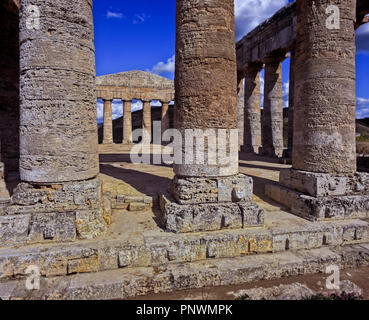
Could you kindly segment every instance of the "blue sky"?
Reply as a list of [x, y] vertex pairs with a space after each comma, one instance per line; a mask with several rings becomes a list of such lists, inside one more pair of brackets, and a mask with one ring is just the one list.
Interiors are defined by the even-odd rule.
[[[150, 71], [171, 79], [174, 79], [175, 27], [175, 0], [94, 0], [94, 15], [96, 58], [96, 70], [97, 76], [125, 71], [136, 70]], [[289, 2], [291, 0], [235, 0], [236, 22], [236, 38], [240, 38]], [[358, 47], [357, 62], [357, 114], [358, 118], [369, 117], [369, 23], [360, 28], [357, 32]], [[287, 106], [289, 69], [289, 58], [283, 64], [283, 81], [285, 106]], [[116, 100], [113, 104], [113, 118], [121, 116], [122, 104]], [[101, 100], [98, 104], [98, 117], [100, 122], [102, 118], [102, 105]], [[139, 102], [135, 102], [132, 109], [140, 109], [143, 105]]]

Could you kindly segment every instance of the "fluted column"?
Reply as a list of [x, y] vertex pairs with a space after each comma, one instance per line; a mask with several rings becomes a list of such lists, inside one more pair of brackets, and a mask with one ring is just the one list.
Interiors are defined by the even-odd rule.
[[176, 0], [176, 52], [175, 97], [175, 134], [173, 142], [174, 150], [174, 170], [175, 176], [170, 187], [171, 197], [161, 196], [160, 203], [166, 230], [174, 232], [193, 232], [219, 230], [226, 228], [241, 228], [253, 225], [262, 225], [264, 221], [263, 211], [251, 201], [253, 184], [251, 178], [239, 173], [238, 156], [238, 137], [237, 81], [234, 12], [234, 0], [216, 0], [208, 1]]
[[162, 102], [161, 119], [161, 127], [162, 133], [169, 129], [170, 125], [169, 112], [169, 102]]
[[294, 120], [294, 89], [295, 67], [294, 69], [295, 61], [295, 49], [291, 50], [290, 62], [289, 83], [289, 94], [288, 115], [288, 142], [287, 157], [290, 158], [292, 157], [293, 142]]
[[271, 57], [265, 60], [264, 92], [263, 121], [262, 120], [263, 132], [261, 153], [266, 156], [278, 157], [282, 156], [283, 150], [283, 111], [282, 88], [282, 62], [285, 57], [278, 56], [274, 57]]
[[[209, 159], [205, 159], [204, 164], [190, 163], [174, 164], [174, 173], [180, 176], [213, 177], [221, 176], [230, 176], [238, 173], [238, 132], [235, 139], [230, 138], [231, 129], [238, 130], [237, 89], [237, 79], [234, 26], [234, 5], [233, 0], [196, 1], [180, 0], [177, 4], [176, 72], [175, 79], [175, 128], [179, 130], [184, 138], [186, 129], [225, 129], [228, 135], [221, 148], [228, 150], [235, 145], [237, 152], [231, 153], [229, 165], [214, 165], [209, 163]], [[186, 159], [186, 150], [183, 150], [183, 158]], [[205, 157], [209, 151], [205, 149]]]
[[249, 67], [245, 72], [245, 96], [244, 103], [245, 101], [244, 116], [245, 121], [244, 134], [244, 144], [243, 151], [248, 152], [258, 153], [261, 146], [261, 118], [260, 95], [260, 71], [262, 68], [262, 64], [256, 64]]
[[112, 112], [112, 100], [110, 99], [103, 99], [104, 104], [103, 119], [103, 144], [112, 144], [113, 142], [113, 133]]
[[146, 141], [147, 139], [147, 143], [151, 143], [151, 101], [149, 100], [145, 100], [147, 101], [143, 101], [143, 110], [142, 125], [143, 133], [145, 136]]
[[354, 29], [356, 0], [334, 1], [335, 5], [339, 8], [339, 29], [329, 29], [326, 24], [327, 18], [326, 9], [333, 2], [326, 0], [318, 0], [314, 2], [306, 0], [299, 0], [297, 4], [298, 16], [295, 74], [295, 93], [293, 159], [293, 168], [306, 171], [326, 173], [352, 173], [356, 171], [355, 111], [356, 100], [355, 91], [355, 42]]
[[131, 101], [129, 100], [123, 100], [123, 142], [124, 144], [128, 144], [132, 143], [132, 120]]

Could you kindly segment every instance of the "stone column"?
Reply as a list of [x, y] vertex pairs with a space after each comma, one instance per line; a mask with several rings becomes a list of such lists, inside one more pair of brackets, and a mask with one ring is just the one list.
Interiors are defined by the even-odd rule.
[[369, 180], [367, 174], [356, 172], [355, 109], [356, 100], [355, 93], [355, 36], [354, 29], [356, 0], [334, 1], [340, 12], [339, 19], [336, 23], [337, 29], [332, 28], [332, 24], [327, 24], [327, 7], [333, 3], [329, 0], [298, 0], [297, 5], [297, 32], [296, 45], [294, 123], [292, 169], [281, 170], [280, 182], [283, 186], [299, 192], [287, 192], [282, 188], [279, 194], [286, 194], [285, 201], [289, 202], [292, 212], [313, 221], [326, 219], [365, 218], [369, 211]]
[[239, 146], [240, 150], [241, 148], [244, 144], [244, 80], [243, 78], [239, 81], [237, 89], [237, 98], [238, 118], [238, 127], [239, 133], [238, 137], [239, 141]]
[[281, 157], [283, 153], [283, 111], [282, 88], [282, 62], [284, 57], [280, 56], [265, 58], [264, 95], [263, 118], [262, 124], [263, 128], [261, 154], [266, 156], [277, 157]]
[[143, 101], [143, 108], [142, 125], [143, 133], [145, 136], [146, 141], [147, 139], [147, 143], [151, 143], [151, 130], [152, 132], [151, 125], [152, 127], [151, 120], [151, 101], [149, 100], [145, 100], [147, 101]]
[[171, 128], [170, 127], [169, 110], [169, 102], [162, 102], [161, 119], [161, 128], [163, 134], [167, 129]]
[[172, 184], [170, 197], [161, 196], [161, 206], [167, 230], [174, 232], [188, 232], [218, 230], [224, 228], [241, 228], [246, 226], [263, 224], [263, 211], [251, 203], [252, 191], [252, 179], [238, 172], [238, 130], [237, 83], [235, 41], [234, 0], [195, 1], [187, 0], [178, 0], [176, 10], [176, 27], [175, 128], [182, 134], [179, 140], [175, 138], [175, 160], [174, 167], [175, 177]]
[[294, 69], [295, 61], [295, 49], [291, 50], [290, 61], [289, 83], [289, 96], [288, 117], [288, 146], [286, 154], [287, 158], [291, 158], [292, 156], [293, 143], [294, 121], [294, 90], [295, 80], [294, 82], [295, 74], [295, 67]]
[[355, 5], [356, 1], [352, 0], [343, 1], [337, 5], [340, 10], [339, 29], [328, 29], [326, 25], [327, 17], [325, 11], [332, 1], [324, 0], [316, 1], [316, 8], [310, 1], [300, 0], [298, 4], [298, 29], [296, 49], [295, 82], [295, 103], [293, 157], [293, 168], [312, 172], [337, 173], [352, 173], [356, 171], [355, 110], [355, 39], [354, 35]]
[[113, 142], [113, 132], [112, 113], [112, 100], [108, 99], [103, 99], [104, 105], [103, 129], [103, 144], [112, 144]]
[[123, 100], [123, 143], [126, 144], [131, 144], [132, 142], [132, 115], [131, 100]]
[[246, 69], [245, 74], [245, 106], [244, 110], [245, 114], [244, 143], [243, 151], [247, 152], [258, 153], [261, 146], [261, 119], [260, 96], [260, 72], [262, 68], [263, 64], [255, 64]]
[[[95, 59], [94, 55], [92, 1], [88, 0], [65, 1], [53, 0], [21, 0], [20, 19], [20, 146], [20, 175], [22, 182], [17, 187], [12, 197], [12, 205], [6, 209], [8, 215], [17, 214], [28, 229], [24, 234], [14, 227], [12, 239], [18, 243], [36, 243], [44, 240], [53, 241], [73, 241], [77, 238], [90, 239], [98, 236], [105, 232], [106, 226], [102, 218], [101, 201], [101, 185], [97, 176], [99, 171], [96, 103], [95, 80]], [[40, 25], [31, 27], [28, 9], [29, 5], [36, 5], [40, 12]]]

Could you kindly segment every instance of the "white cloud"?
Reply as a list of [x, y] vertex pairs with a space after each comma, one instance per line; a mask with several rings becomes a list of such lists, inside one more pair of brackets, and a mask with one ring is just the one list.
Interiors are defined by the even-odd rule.
[[236, 30], [236, 39], [238, 40], [251, 31], [261, 23], [271, 16], [277, 11], [281, 8], [288, 4], [288, 0], [235, 0], [235, 8]]
[[365, 98], [359, 97], [357, 99], [356, 110], [356, 114], [358, 119], [369, 117], [369, 98]]
[[144, 13], [140, 14], [135, 14], [133, 20], [133, 24], [139, 24], [143, 23], [148, 19], [151, 17], [151, 16]]
[[174, 73], [175, 69], [175, 55], [172, 56], [172, 57], [167, 60], [167, 62], [159, 62], [152, 68], [151, 72], [156, 73], [154, 74], [170, 73]]
[[106, 17], [108, 19], [112, 18], [123, 19], [124, 17], [123, 13], [119, 12], [114, 12], [111, 8], [107, 10]]

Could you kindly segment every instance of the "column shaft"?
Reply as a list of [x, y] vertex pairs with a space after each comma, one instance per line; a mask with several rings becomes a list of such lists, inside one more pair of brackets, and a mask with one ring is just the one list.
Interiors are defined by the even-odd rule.
[[152, 128], [151, 119], [151, 101], [143, 101], [143, 109], [142, 126], [143, 132], [146, 137], [148, 143], [151, 143], [151, 135], [152, 131], [151, 126]]
[[290, 62], [289, 83], [289, 94], [288, 115], [288, 142], [287, 157], [290, 158], [292, 157], [293, 142], [294, 122], [294, 99], [295, 69], [294, 67], [295, 63], [295, 50], [291, 50]]
[[[22, 0], [20, 18], [20, 116], [20, 174], [23, 181], [38, 183], [47, 183], [82, 180], [94, 177], [99, 173], [99, 167], [97, 145], [97, 125], [95, 83], [95, 63], [93, 37], [92, 1], [80, 0], [74, 1], [72, 9], [69, 2], [60, 1]], [[27, 9], [28, 5], [37, 5], [41, 13], [41, 19], [40, 28], [29, 28]], [[54, 32], [49, 30], [58, 30]]]
[[326, 9], [333, 1], [325, 0], [312, 1], [306, 0], [299, 0], [297, 4], [297, 36], [295, 74], [295, 100], [294, 117], [293, 168], [307, 171], [323, 173], [352, 173], [356, 171], [355, 111], [356, 100], [355, 91], [355, 40], [354, 29], [356, 0], [334, 1], [335, 5], [339, 8], [339, 29], [328, 28]]
[[259, 149], [261, 146], [261, 119], [260, 96], [260, 72], [262, 65], [259, 66], [251, 67], [246, 70], [245, 77], [245, 102], [244, 117], [245, 121], [244, 136], [244, 144], [243, 151], [248, 152], [258, 153]]
[[162, 133], [163, 133], [170, 128], [169, 110], [169, 102], [162, 102], [161, 119], [161, 127]]
[[283, 150], [283, 112], [282, 89], [282, 67], [281, 63], [282, 59], [277, 57], [266, 61], [265, 68], [264, 91], [264, 98], [263, 119], [262, 123], [263, 127], [263, 134], [262, 141], [263, 145], [262, 149], [262, 153], [267, 156], [282, 156]]
[[[230, 131], [234, 128], [237, 136], [238, 123], [237, 96], [237, 79], [235, 45], [234, 4], [232, 0], [198, 1], [178, 0], [177, 5], [176, 69], [175, 82], [176, 97], [175, 102], [175, 128], [182, 132], [183, 138], [186, 129], [198, 129], [202, 130], [213, 129], [218, 133], [217, 129], [225, 129], [227, 133], [226, 140], [221, 147], [230, 150], [235, 148], [237, 152], [232, 152], [229, 165], [217, 165], [209, 164], [208, 153], [208, 145], [205, 144], [204, 153], [205, 159], [202, 164], [198, 163], [186, 164], [186, 149], [183, 150], [183, 164], [174, 164], [174, 170], [177, 175], [184, 176], [226, 176], [238, 174], [238, 137], [230, 140]], [[195, 148], [199, 139], [194, 139]], [[210, 151], [214, 153], [220, 150], [218, 145], [218, 150]]]
[[244, 144], [244, 95], [244, 79], [243, 79], [239, 82], [237, 90], [237, 95], [238, 115], [238, 119], [239, 141], [240, 149]]
[[112, 100], [103, 100], [104, 102], [104, 109], [103, 128], [103, 144], [112, 144], [113, 142], [113, 132], [112, 113]]
[[132, 120], [131, 101], [129, 100], [124, 100], [123, 103], [124, 103], [123, 108], [123, 143], [126, 144], [131, 144], [132, 142]]

